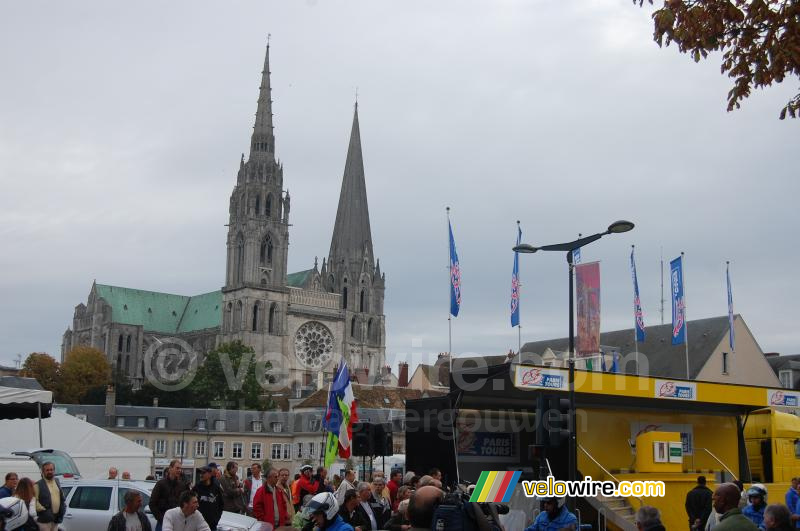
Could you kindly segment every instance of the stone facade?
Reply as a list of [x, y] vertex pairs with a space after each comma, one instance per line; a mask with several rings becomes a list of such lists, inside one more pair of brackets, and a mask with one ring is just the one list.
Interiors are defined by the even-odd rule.
[[385, 317], [383, 313], [385, 278], [373, 253], [358, 118], [356, 106], [329, 256], [307, 270], [288, 274], [290, 195], [284, 188], [284, 167], [276, 157], [269, 68], [269, 51], [267, 47], [249, 155], [242, 155], [229, 203], [226, 272], [222, 290], [190, 297], [92, 283], [87, 303], [75, 307], [72, 326], [63, 334], [62, 358], [76, 345], [89, 345], [104, 351], [115, 369], [140, 382], [146, 375], [145, 361], [151, 353], [171, 349], [179, 354], [174, 366], [185, 368], [190, 361], [187, 351], [202, 355], [223, 342], [239, 340], [254, 348], [258, 359], [270, 361], [293, 392], [311, 391], [332, 374], [342, 355], [352, 369], [366, 369], [369, 374], [378, 376], [385, 365]]

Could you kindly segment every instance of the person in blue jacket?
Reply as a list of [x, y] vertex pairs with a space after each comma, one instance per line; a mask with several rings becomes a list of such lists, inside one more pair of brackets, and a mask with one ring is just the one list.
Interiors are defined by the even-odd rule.
[[524, 531], [559, 531], [563, 529], [577, 530], [577, 519], [575, 515], [570, 512], [564, 504], [566, 498], [553, 497], [543, 498], [543, 509], [532, 524]]
[[315, 495], [303, 509], [304, 513], [309, 513], [317, 528], [321, 531], [354, 531], [353, 527], [349, 524], [345, 523], [338, 513], [339, 506], [333, 493], [328, 492], [324, 492]]
[[760, 529], [765, 530], [764, 517], [764, 512], [767, 505], [767, 491], [765, 486], [761, 484], [753, 484], [746, 492], [748, 503], [742, 510], [742, 514], [753, 522]]

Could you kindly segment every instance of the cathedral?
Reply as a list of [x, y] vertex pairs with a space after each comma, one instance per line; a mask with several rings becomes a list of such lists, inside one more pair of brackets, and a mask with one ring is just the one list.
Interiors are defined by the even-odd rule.
[[229, 204], [226, 273], [223, 288], [205, 294], [187, 296], [93, 283], [86, 302], [75, 307], [72, 325], [63, 335], [61, 359], [75, 346], [88, 345], [104, 351], [113, 368], [139, 384], [150, 372], [159, 352], [172, 354], [176, 372], [194, 353], [201, 362], [203, 354], [222, 343], [239, 340], [255, 349], [256, 359], [272, 362], [271, 374], [289, 387], [295, 397], [313, 390], [331, 378], [342, 355], [352, 371], [373, 381], [385, 373], [385, 328], [384, 303], [385, 277], [373, 252], [359, 125], [356, 103], [340, 194], [328, 257], [308, 270], [289, 273], [287, 269], [290, 220], [290, 195], [284, 188], [283, 164], [276, 157], [271, 95], [268, 44], [248, 157], [242, 156]]

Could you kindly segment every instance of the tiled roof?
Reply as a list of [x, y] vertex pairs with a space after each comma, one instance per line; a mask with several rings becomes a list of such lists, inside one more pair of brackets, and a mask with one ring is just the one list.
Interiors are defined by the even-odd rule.
[[108, 285], [96, 284], [96, 295], [102, 298], [112, 307], [112, 320], [119, 323], [142, 326], [146, 331], [165, 333], [187, 332], [201, 329], [219, 327], [221, 322], [222, 293], [217, 291], [191, 297]]
[[[430, 396], [438, 396], [445, 393], [434, 391], [424, 391], [416, 389], [397, 387], [362, 385], [353, 383], [353, 389], [354, 395], [358, 403], [359, 412], [363, 409], [394, 409], [405, 410], [405, 400], [422, 398]], [[303, 401], [295, 405], [296, 409], [303, 408], [326, 407], [328, 394], [326, 388], [315, 392]]]

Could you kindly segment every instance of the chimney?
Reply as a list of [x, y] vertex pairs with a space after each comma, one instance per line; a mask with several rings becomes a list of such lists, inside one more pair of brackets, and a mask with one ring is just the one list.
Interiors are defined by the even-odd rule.
[[105, 410], [105, 414], [108, 418], [113, 420], [113, 417], [115, 417], [115, 401], [116, 397], [114, 385], [108, 385], [106, 391]]
[[324, 385], [324, 374], [321, 370], [317, 375], [317, 390], [323, 389]]
[[159, 407], [159, 401], [158, 397], [154, 397], [153, 400], [153, 407]]
[[408, 376], [409, 367], [407, 362], [402, 362], [399, 364], [398, 383], [398, 387], [407, 387], [409, 382], [408, 381], [409, 374]]

